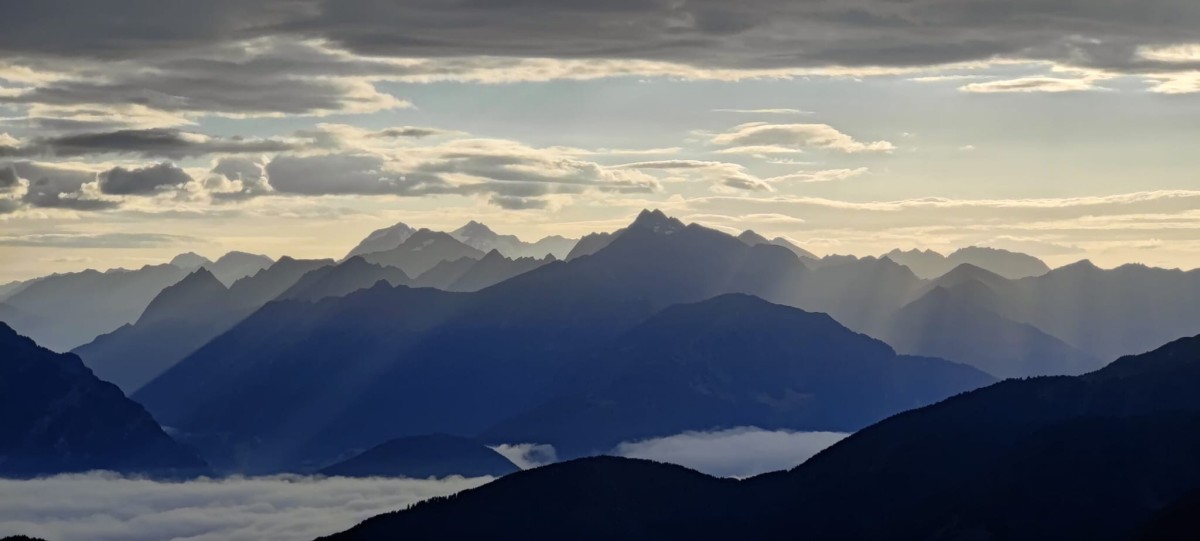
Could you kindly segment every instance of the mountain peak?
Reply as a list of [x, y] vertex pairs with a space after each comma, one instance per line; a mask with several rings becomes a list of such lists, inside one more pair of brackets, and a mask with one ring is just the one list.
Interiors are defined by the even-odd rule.
[[1062, 266], [1057, 270], [1068, 271], [1092, 271], [1099, 270], [1099, 267], [1093, 263], [1090, 259], [1084, 259]]
[[971, 263], [961, 263], [934, 281], [937, 285], [952, 286], [965, 282], [974, 280], [989, 284], [996, 283], [1002, 283], [1008, 280], [994, 272]]
[[209, 259], [193, 252], [187, 252], [176, 256], [172, 258], [169, 264], [185, 270], [192, 270], [213, 262]]
[[769, 240], [756, 232], [752, 230], [744, 230], [737, 238], [750, 245], [769, 244]]
[[201, 267], [178, 282], [162, 290], [147, 306], [138, 319], [138, 323], [184, 316], [187, 311], [203, 305], [226, 292], [227, 288], [208, 268]]
[[629, 229], [646, 229], [651, 230], [657, 233], [671, 233], [682, 229], [686, 226], [679, 220], [668, 216], [660, 210], [656, 209], [652, 210], [644, 209], [636, 218], [629, 227]]
[[346, 258], [393, 249], [408, 239], [417, 230], [401, 221], [391, 226], [373, 231], [348, 253]]
[[471, 220], [466, 224], [452, 232], [452, 236], [469, 238], [490, 237], [494, 237], [498, 236], [494, 231], [484, 224], [475, 220]]

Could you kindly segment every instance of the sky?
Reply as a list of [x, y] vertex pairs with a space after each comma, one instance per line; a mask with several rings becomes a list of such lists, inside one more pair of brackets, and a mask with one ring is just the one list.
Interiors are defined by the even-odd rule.
[[530, 241], [552, 233], [573, 236], [620, 228], [643, 208], [658, 208], [681, 219], [733, 232], [748, 229], [793, 240], [816, 254], [878, 255], [894, 248], [948, 251], [971, 244], [1029, 252], [1056, 266], [1087, 258], [1107, 268], [1130, 262], [1187, 269], [1200, 267], [1200, 36], [1200, 5], [1191, 0], [850, 0], [846, 1], [542, 0], [218, 0], [0, 1], [6, 29], [0, 36], [0, 282], [86, 268], [139, 267], [191, 250], [214, 258], [229, 250], [301, 257], [340, 257], [370, 231], [396, 223], [451, 230], [473, 219]]

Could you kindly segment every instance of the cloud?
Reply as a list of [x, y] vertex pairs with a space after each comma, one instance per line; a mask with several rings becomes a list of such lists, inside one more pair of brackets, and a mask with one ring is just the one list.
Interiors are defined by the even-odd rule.
[[374, 132], [373, 136], [388, 138], [421, 138], [435, 136], [454, 134], [459, 132], [434, 128], [409, 126], [400, 126], [381, 130]]
[[163, 157], [177, 159], [214, 154], [228, 154], [280, 152], [298, 148], [298, 143], [271, 139], [219, 138], [167, 128], [148, 129], [85, 133], [39, 138], [20, 149], [21, 154], [27, 156], [46, 155], [60, 157], [71, 157], [94, 154], [135, 155], [145, 157]]
[[374, 147], [365, 152], [346, 151], [306, 155], [279, 154], [265, 165], [269, 183], [278, 193], [310, 195], [383, 195], [414, 196], [453, 194], [484, 197], [495, 205], [510, 209], [545, 208], [548, 204], [547, 196], [579, 194], [590, 192], [647, 193], [660, 189], [659, 180], [640, 171], [608, 167], [563, 153], [557, 148], [535, 148], [514, 141], [497, 139], [461, 138], [426, 146]]
[[323, 115], [338, 113], [365, 113], [412, 107], [411, 103], [378, 90], [374, 83], [381, 77], [403, 73], [403, 62], [358, 57], [330, 48], [318, 42], [275, 37], [246, 40], [219, 40], [172, 54], [140, 54], [126, 50], [123, 57], [97, 65], [57, 56], [37, 61], [36, 68], [56, 75], [47, 81], [0, 94], [0, 103], [53, 108], [87, 107], [97, 111], [119, 110], [132, 104], [154, 111], [187, 115], [220, 115], [224, 116]]
[[753, 427], [740, 427], [710, 432], [689, 432], [667, 437], [620, 444], [610, 453], [619, 456], [647, 459], [677, 464], [719, 477], [748, 477], [767, 472], [789, 469], [798, 465], [817, 453], [846, 437], [846, 433], [820, 432], [769, 431]]
[[1089, 78], [1028, 77], [972, 83], [960, 87], [961, 91], [973, 93], [1025, 93], [1040, 92], [1051, 93], [1074, 92], [1094, 90], [1100, 88], [1095, 85], [1097, 79]]
[[193, 180], [191, 176], [181, 169], [173, 164], [165, 162], [159, 164], [133, 169], [127, 169], [123, 167], [116, 167], [100, 174], [99, 179], [99, 187], [102, 193], [113, 195], [143, 195], [156, 193], [164, 188], [177, 188]]
[[26, 161], [17, 161], [7, 165], [19, 178], [24, 187], [24, 192], [20, 199], [22, 205], [45, 208], [55, 208], [77, 210], [105, 210], [118, 207], [120, 202], [98, 198], [97, 180], [96, 171], [63, 164], [48, 164]]
[[310, 195], [352, 194], [365, 195], [421, 195], [446, 191], [446, 185], [438, 177], [417, 175], [410, 176], [392, 169], [382, 157], [376, 155], [326, 154], [309, 156], [282, 155], [274, 158], [266, 166], [266, 171], [272, 187], [280, 193]]
[[373, 515], [400, 509], [430, 497], [447, 495], [484, 484], [491, 478], [448, 478], [440, 480], [319, 478], [288, 476], [252, 478], [204, 479], [185, 482], [161, 482], [97, 473], [24, 480], [0, 480], [0, 493], [22, 495], [0, 506], [0, 532], [35, 536], [56, 541], [289, 541], [314, 538], [344, 530]]
[[11, 167], [6, 167], [0, 168], [0, 192], [9, 191], [17, 187], [19, 180], [15, 169]]
[[845, 168], [802, 172], [773, 177], [766, 180], [770, 182], [795, 182], [812, 183], [838, 181], [845, 180], [869, 173], [869, 168], [865, 167], [851, 169]]
[[756, 154], [784, 150], [798, 151], [811, 148], [838, 151], [846, 153], [875, 152], [891, 152], [896, 147], [888, 141], [861, 142], [827, 124], [773, 124], [762, 122], [753, 122], [739, 125], [726, 132], [714, 135], [711, 139], [711, 144], [726, 147], [723, 152]]
[[[234, 39], [295, 36], [311, 36], [361, 54], [405, 58], [456, 58], [476, 56], [655, 61], [713, 68], [760, 69], [823, 66], [914, 66], [1015, 57], [1123, 69], [1135, 69], [1140, 62], [1165, 62], [1136, 54], [1141, 48], [1166, 42], [1189, 43], [1200, 20], [1200, 9], [1186, 0], [1148, 0], [1135, 6], [1118, 3], [1080, 2], [1065, 6], [1055, 0], [1033, 0], [1016, 6], [997, 0], [965, 3], [954, 0], [920, 0], [902, 3], [868, 0], [854, 3], [788, 2], [781, 0], [658, 2], [623, 2], [598, 5], [540, 0], [464, 4], [452, 10], [421, 2], [384, 3], [367, 0], [265, 0], [253, 3], [215, 0], [201, 7], [147, 0], [118, 0], [106, 9], [61, 4], [67, 0], [48, 0], [11, 7], [5, 11], [13, 30], [0, 38], [0, 51], [14, 57], [143, 58], [199, 48]], [[118, 21], [110, 13], [128, 14]]]
[[189, 236], [154, 233], [46, 233], [42, 234], [12, 235], [0, 236], [0, 245], [9, 246], [72, 248], [137, 248], [179, 245], [200, 242], [198, 238]]
[[747, 172], [743, 166], [731, 163], [711, 161], [693, 160], [661, 160], [657, 161], [636, 162], [618, 165], [617, 169], [655, 170], [692, 172], [702, 180], [711, 183], [715, 186], [750, 191], [773, 191], [771, 185], [766, 181]]
[[786, 115], [808, 115], [814, 112], [791, 108], [761, 108], [759, 109], [713, 109], [714, 112], [736, 113], [743, 114], [763, 114]]
[[523, 444], [501, 444], [490, 448], [508, 459], [522, 469], [529, 469], [557, 462], [557, 452], [553, 446], [546, 444], [521, 443]]

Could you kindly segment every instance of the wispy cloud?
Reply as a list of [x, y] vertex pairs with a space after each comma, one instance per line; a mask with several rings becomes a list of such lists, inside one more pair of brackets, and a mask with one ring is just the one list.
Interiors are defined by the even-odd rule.
[[769, 108], [747, 109], [721, 108], [712, 110], [716, 112], [746, 114], [785, 115], [810, 115], [815, 112], [792, 108]]

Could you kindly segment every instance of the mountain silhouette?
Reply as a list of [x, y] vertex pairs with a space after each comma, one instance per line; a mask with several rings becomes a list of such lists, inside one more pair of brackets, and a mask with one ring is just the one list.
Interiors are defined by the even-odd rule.
[[319, 473], [328, 476], [359, 477], [375, 477], [442, 478], [454, 475], [468, 477], [491, 476], [497, 477], [518, 471], [518, 467], [502, 455], [472, 439], [436, 434], [395, 439], [385, 442], [349, 459], [322, 469]]
[[1200, 395], [1191, 387], [1200, 375], [1200, 337], [1178, 340], [1143, 355], [1124, 357], [1098, 371], [1081, 376], [1008, 380], [895, 416], [855, 433], [790, 471], [770, 473], [742, 481], [720, 480], [676, 467], [608, 457], [582, 459], [510, 475], [485, 486], [373, 518], [328, 540], [463, 538], [586, 539], [655, 539], [682, 535], [688, 539], [775, 539], [798, 534], [816, 539], [974, 540], [1073, 539], [1100, 540], [1153, 539], [1156, 524], [1183, 527], [1196, 522], [1174, 522], [1194, 507], [1200, 473], [1195, 457], [1200, 451]]
[[93, 370], [105, 380], [113, 382], [126, 392], [131, 394], [216, 336], [226, 331], [269, 301], [277, 297], [309, 271], [331, 265], [331, 260], [297, 260], [284, 257], [270, 267], [236, 282], [228, 289], [205, 269], [197, 270], [179, 282], [165, 289], [151, 301], [136, 323], [126, 325], [73, 350]]
[[446, 288], [452, 291], [476, 291], [504, 281], [515, 276], [531, 271], [556, 260], [553, 255], [548, 255], [540, 259], [532, 257], [524, 257], [513, 259], [502, 256], [498, 250], [493, 250], [470, 266]]
[[[224, 432], [234, 441], [256, 441], [241, 455], [212, 460], [232, 468], [294, 468], [397, 437], [441, 432], [469, 436], [572, 390], [569, 375], [595, 351], [662, 308], [683, 302], [695, 302], [728, 292], [782, 297], [807, 271], [792, 252], [778, 246], [749, 246], [727, 234], [679, 222], [648, 210], [606, 249], [583, 259], [549, 263], [469, 295], [378, 285], [343, 297], [308, 303], [280, 301], [269, 305], [198, 350], [135, 394], [162, 421], [193, 434]], [[387, 415], [394, 411], [430, 412], [426, 415]], [[416, 234], [405, 243], [421, 242]]]
[[514, 258], [531, 257], [537, 259], [541, 259], [548, 255], [553, 255], [556, 259], [566, 257], [578, 241], [558, 236], [549, 236], [532, 243], [525, 242], [513, 235], [501, 235], [496, 233], [484, 224], [472, 220], [460, 228], [450, 232], [450, 235], [464, 243], [485, 253], [495, 250], [507, 257]]
[[209, 259], [194, 252], [187, 252], [178, 255], [171, 259], [169, 264], [190, 272], [197, 270], [201, 267], [213, 263]]
[[4, 303], [26, 315], [25, 319], [8, 321], [11, 325], [43, 346], [56, 351], [65, 351], [90, 341], [97, 336], [111, 331], [138, 318], [153, 298], [166, 287], [184, 278], [189, 272], [173, 265], [147, 265], [137, 270], [117, 269], [103, 272], [94, 270], [47, 276], [34, 282], [7, 298]]
[[1015, 322], [997, 314], [989, 308], [1000, 302], [1000, 298], [992, 288], [976, 279], [947, 287], [939, 285], [896, 313], [889, 328], [880, 335], [900, 351], [912, 354], [935, 356], [969, 364], [999, 378], [1022, 377], [1045, 375], [1077, 375], [1099, 368], [1102, 364], [1099, 359], [1075, 348], [1029, 324]]
[[231, 251], [222, 256], [215, 261], [204, 265], [219, 281], [228, 286], [240, 279], [253, 275], [262, 270], [271, 266], [275, 262], [268, 256], [236, 251]]
[[405, 510], [373, 517], [346, 531], [320, 539], [326, 541], [372, 541], [386, 539], [480, 539], [484, 538], [550, 540], [557, 539], [590, 540], [732, 539], [719, 536], [739, 529], [740, 519], [730, 506], [739, 492], [739, 482], [729, 479], [718, 479], [678, 466], [635, 459], [599, 457], [564, 462], [515, 473], [483, 486], [446, 497], [433, 498]]
[[846, 329], [828, 316], [773, 304], [748, 295], [730, 294], [697, 303], [669, 307], [616, 340], [577, 376], [589, 389], [579, 395], [561, 397], [488, 431], [486, 437], [495, 442], [535, 441], [554, 445], [560, 455], [575, 456], [607, 451], [623, 441], [639, 440], [691, 431], [745, 426], [806, 431], [854, 431], [897, 412], [920, 406], [991, 383], [994, 379], [972, 368], [936, 359], [898, 356], [886, 344]]
[[419, 276], [443, 261], [453, 260], [465, 257], [481, 259], [485, 253], [463, 243], [446, 233], [432, 231], [427, 229], [422, 229], [415, 232], [401, 244], [390, 250], [365, 254], [364, 259], [369, 262], [388, 267], [400, 268], [407, 276], [414, 277]]
[[765, 244], [774, 245], [786, 248], [791, 251], [802, 260], [818, 260], [819, 258], [814, 254], [781, 237], [769, 240], [766, 238], [751, 230], [747, 230], [738, 236], [738, 239], [750, 245]]
[[415, 233], [415, 229], [403, 223], [398, 223], [394, 225], [373, 231], [349, 252], [344, 259], [349, 259], [355, 256], [360, 256], [372, 253], [387, 251], [394, 249], [399, 246]]
[[116, 386], [98, 379], [74, 354], [58, 354], [38, 346], [30, 339], [19, 335], [7, 325], [0, 324], [0, 476], [23, 477], [99, 469], [155, 475], [177, 475], [202, 473], [207, 467], [196, 455], [173, 441], [141, 406], [127, 398]]
[[572, 260], [582, 256], [594, 254], [605, 247], [610, 243], [619, 235], [620, 231], [614, 232], [603, 232], [593, 233], [583, 236], [575, 245], [564, 259], [567, 260]]
[[960, 265], [967, 264], [982, 268], [1009, 279], [1016, 279], [1042, 275], [1051, 270], [1043, 261], [1029, 255], [995, 248], [969, 246], [957, 250], [946, 256], [932, 250], [892, 250], [883, 256], [908, 267], [918, 276], [924, 279], [931, 279], [939, 277]]
[[276, 298], [282, 299], [317, 300], [329, 297], [340, 297], [359, 290], [368, 288], [381, 281], [394, 285], [410, 284], [413, 280], [401, 269], [368, 263], [363, 256], [354, 256], [336, 265], [327, 266], [312, 270], [305, 274], [292, 286]]

